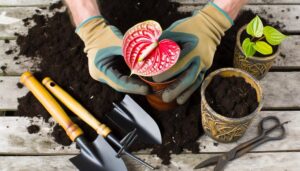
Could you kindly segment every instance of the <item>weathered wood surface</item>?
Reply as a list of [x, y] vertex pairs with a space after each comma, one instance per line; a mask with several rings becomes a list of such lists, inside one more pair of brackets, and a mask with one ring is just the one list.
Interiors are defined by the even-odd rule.
[[[300, 1], [298, 0], [249, 0], [248, 4], [276, 4], [274, 5], [283, 4], [300, 4]], [[173, 2], [177, 2], [183, 5], [200, 5], [205, 4], [209, 1], [207, 0], [170, 0]]]
[[[295, 18], [299, 15], [300, 5], [247, 5], [245, 9], [250, 9], [258, 13], [263, 17], [267, 18], [271, 13], [273, 16], [273, 18], [270, 18], [270, 21], [275, 23], [279, 21], [283, 27], [284, 25], [284, 30], [292, 32], [299, 32], [300, 28], [300, 20]], [[14, 17], [19, 19], [23, 19], [32, 16], [35, 12], [38, 7], [1, 7], [0, 12], [7, 12], [7, 16]], [[0, 25], [0, 35], [1, 39], [6, 38], [14, 39], [15, 37], [14, 32], [23, 33], [27, 33], [27, 28], [23, 25], [22, 20], [18, 22], [10, 25]], [[179, 11], [190, 11], [204, 7], [201, 5], [196, 6], [190, 5], [179, 6]], [[284, 10], [284, 12], [280, 11]]]
[[[296, 108], [300, 108], [300, 100], [299, 96], [300, 88], [300, 74], [297, 72], [270, 72], [261, 82], [263, 88], [264, 98], [264, 109], [279, 109], [284, 108], [286, 109], [291, 108], [295, 109]], [[0, 90], [0, 110], [16, 110], [18, 105], [17, 98], [24, 96], [28, 89], [24, 88], [19, 89], [16, 85], [19, 80], [19, 76], [8, 76], [2, 77], [0, 75], [0, 80], [4, 80], [0, 84]]]
[[[43, 121], [42, 119], [34, 118], [34, 119], [22, 117], [0, 117], [0, 154], [35, 154], [33, 155], [42, 154], [73, 154], [78, 152], [75, 146], [67, 147], [64, 148], [53, 141], [53, 137], [49, 133], [51, 132], [53, 125], [51, 126]], [[272, 111], [264, 111], [260, 112], [249, 128], [244, 136], [236, 143], [224, 144], [218, 143], [206, 136], [202, 136], [199, 140], [201, 153], [224, 152], [234, 147], [238, 144], [246, 141], [256, 136], [257, 134], [257, 126], [262, 117], [270, 116], [277, 116], [282, 122], [287, 121], [292, 121], [285, 125], [287, 132], [286, 138], [282, 140], [267, 143], [255, 149], [256, 152], [273, 151], [300, 151], [300, 115], [300, 111], [282, 111], [278, 112]], [[28, 134], [27, 128], [30, 124], [34, 124], [40, 126], [41, 130], [38, 134]], [[147, 151], [140, 151], [139, 154], [147, 154], [150, 152], [146, 150]]]
[[[19, 48], [17, 44], [16, 46], [16, 41], [14, 40], [10, 40], [9, 43], [5, 43], [5, 41], [4, 40], [0, 40], [0, 66], [4, 66], [7, 68], [4, 70], [0, 70], [0, 75], [7, 75], [11, 76], [16, 75], [14, 76], [20, 75], [24, 72], [29, 70], [34, 71], [38, 70], [38, 66], [39, 60], [38, 58], [34, 59], [18, 55], [19, 51]], [[6, 54], [7, 50], [8, 52], [10, 50], [14, 51], [10, 54]]]
[[1, 6], [49, 6], [50, 3], [54, 3], [60, 0], [1, 0], [0, 5]]
[[[225, 171], [264, 171], [268, 170], [277, 171], [298, 171], [300, 166], [299, 157], [300, 159], [300, 152], [285, 152], [283, 153], [250, 153], [240, 158], [228, 163], [225, 168]], [[69, 159], [73, 157], [72, 155], [62, 155], [60, 156], [5, 156], [0, 157], [0, 170], [3, 171], [21, 170], [24, 171], [39, 170], [48, 171], [55, 171], [59, 170], [68, 171], [72, 171], [76, 170], [76, 169], [69, 160]], [[141, 158], [155, 166], [159, 166], [159, 170], [158, 168], [157, 171], [193, 171], [193, 168], [199, 163], [215, 155], [216, 154], [189, 154], [185, 155], [173, 155], [171, 163], [169, 166], [161, 165], [161, 162], [158, 158], [151, 155], [137, 155]], [[128, 158], [124, 159], [126, 164], [129, 171], [151, 171], [151, 170], [140, 165]], [[202, 169], [200, 171], [209, 171], [213, 170], [213, 166]]]
[[0, 110], [13, 110], [17, 109], [17, 103], [18, 105], [17, 99], [18, 97], [22, 97], [29, 91], [25, 89], [27, 88], [18, 89], [17, 84], [19, 81], [19, 77], [2, 77], [4, 76], [0, 77], [0, 94], [2, 94], [4, 95], [0, 95]]
[[[75, 154], [79, 151], [76, 149], [74, 144], [68, 147], [64, 147], [56, 143], [51, 135], [51, 133], [55, 124], [46, 123], [46, 122], [39, 118], [11, 117], [0, 117], [0, 154], [21, 154], [25, 155], [40, 154]], [[27, 127], [31, 125], [40, 125], [40, 131], [36, 134], [28, 134]]]
[[[248, 10], [252, 10], [253, 12], [258, 14], [260, 16], [267, 19], [272, 23], [276, 23], [278, 22], [280, 26], [283, 30], [291, 32], [299, 32], [300, 28], [300, 19], [298, 18], [297, 20], [297, 16], [299, 17], [299, 15], [300, 5], [246, 5], [244, 9]], [[192, 11], [195, 10], [200, 9], [203, 7], [200, 5], [183, 5], [178, 8], [179, 11], [184, 12]], [[272, 15], [272, 17], [269, 16]]]
[[1, 7], [0, 5], [0, 14], [3, 12], [7, 13], [6, 14], [6, 16], [15, 18], [20, 19], [19, 21], [12, 24], [6, 25], [0, 25], [0, 39], [15, 39], [16, 37], [15, 33], [22, 34], [26, 34], [28, 31], [28, 27], [34, 25], [34, 24], [32, 21], [29, 26], [24, 26], [23, 22], [22, 20], [26, 18], [30, 17], [37, 13], [36, 10], [40, 11], [40, 14], [52, 16], [54, 13], [54, 11], [63, 11], [67, 8], [63, 7], [63, 8], [59, 10], [55, 10], [51, 12], [50, 12], [46, 10], [41, 10], [40, 7]]

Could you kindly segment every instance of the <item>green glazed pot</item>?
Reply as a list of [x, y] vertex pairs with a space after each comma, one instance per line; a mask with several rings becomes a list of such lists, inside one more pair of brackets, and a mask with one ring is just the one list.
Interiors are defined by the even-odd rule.
[[[219, 142], [228, 143], [236, 141], [243, 136], [248, 127], [253, 119], [262, 108], [262, 99], [263, 101], [262, 89], [260, 85], [258, 80], [257, 80], [252, 76], [244, 71], [234, 68], [224, 68], [215, 71], [209, 74], [203, 82], [201, 88], [201, 107], [202, 125], [204, 130], [206, 134], [215, 140]], [[209, 105], [206, 100], [205, 94], [205, 90], [212, 80], [217, 74], [223, 77], [230, 77], [234, 76], [239, 77], [243, 77], [247, 83], [249, 83], [256, 91], [257, 95], [257, 99], [259, 104], [256, 110], [252, 113], [244, 117], [240, 118], [232, 118], [226, 117], [218, 113], [212, 109]]]
[[238, 32], [237, 36], [235, 49], [234, 54], [234, 58], [233, 65], [235, 68], [239, 68], [249, 73], [259, 80], [263, 78], [265, 76], [272, 66], [276, 57], [278, 56], [279, 52], [279, 46], [276, 51], [276, 52], [269, 56], [265, 57], [255, 57], [257, 56], [250, 57], [246, 59], [246, 58], [242, 50], [241, 41], [241, 36], [244, 31], [245, 31], [246, 27], [247, 26], [243, 26]]

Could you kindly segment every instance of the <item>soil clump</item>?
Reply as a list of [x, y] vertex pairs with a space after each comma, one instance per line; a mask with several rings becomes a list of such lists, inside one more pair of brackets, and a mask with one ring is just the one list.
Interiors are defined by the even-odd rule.
[[40, 131], [40, 127], [37, 125], [31, 125], [27, 127], [27, 130], [29, 134], [35, 134], [39, 132]]

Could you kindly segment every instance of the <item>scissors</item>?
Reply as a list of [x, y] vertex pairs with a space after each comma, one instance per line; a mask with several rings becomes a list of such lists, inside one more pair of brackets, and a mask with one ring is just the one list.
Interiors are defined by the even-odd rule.
[[[284, 138], [286, 133], [284, 126], [284, 124], [288, 123], [288, 121], [283, 123], [280, 123], [280, 121], [277, 117], [273, 116], [269, 116], [264, 118], [259, 122], [258, 129], [259, 134], [258, 136], [252, 139], [237, 146], [228, 152], [227, 152], [222, 155], [213, 157], [206, 160], [197, 165], [194, 169], [199, 169], [208, 166], [216, 164], [214, 171], [223, 171], [225, 166], [228, 162], [233, 160], [245, 154], [260, 145], [264, 143], [269, 141], [280, 140]], [[268, 121], [272, 121], [270, 122], [275, 123], [269, 128], [265, 128], [265, 123]], [[276, 130], [279, 130], [279, 135], [273, 136], [269, 136], [269, 134]]]

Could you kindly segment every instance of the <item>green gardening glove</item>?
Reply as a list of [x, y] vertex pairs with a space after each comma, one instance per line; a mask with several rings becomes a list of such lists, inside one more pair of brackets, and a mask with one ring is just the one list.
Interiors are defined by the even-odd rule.
[[119, 60], [123, 61], [122, 52], [121, 45], [122, 47], [122, 39], [123, 35], [121, 33], [117, 28], [113, 26], [107, 25], [103, 17], [99, 16], [95, 16], [86, 20], [80, 24], [76, 30], [76, 32], [80, 37], [83, 41], [85, 45], [85, 52], [87, 53], [88, 59], [89, 70], [90, 74], [94, 79], [107, 84], [116, 90], [121, 92], [139, 94], [144, 95], [148, 94], [149, 89], [147, 85], [141, 81], [123, 74], [118, 71], [116, 63], [120, 64]]
[[181, 45], [181, 55], [177, 63], [172, 68], [161, 74], [153, 77], [154, 81], [159, 82], [163, 82], [170, 79], [177, 78], [177, 80], [165, 90], [162, 95], [163, 102], [170, 102], [176, 99], [178, 104], [184, 104], [187, 100], [200, 85], [203, 79], [205, 72], [209, 69], [212, 64], [214, 54], [224, 32], [232, 26], [233, 22], [231, 18], [226, 13], [213, 3], [209, 3], [200, 11], [195, 12], [192, 17], [180, 20], [174, 23], [162, 33], [161, 39], [169, 38]]

